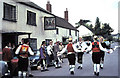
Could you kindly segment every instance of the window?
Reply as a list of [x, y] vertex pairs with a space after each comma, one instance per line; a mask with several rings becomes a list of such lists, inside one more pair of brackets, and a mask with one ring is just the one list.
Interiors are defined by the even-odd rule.
[[3, 11], [4, 9], [3, 13], [4, 11], [3, 15], [4, 13], [3, 18], [4, 20], [13, 21], [15, 22], [16, 20], [16, 6], [11, 5], [6, 3], [4, 3], [4, 7]]
[[52, 41], [52, 39], [45, 39], [46, 45], [47, 46], [48, 46], [50, 41]]
[[77, 36], [77, 31], [75, 31], [75, 36]]
[[33, 50], [37, 50], [37, 38], [29, 38], [30, 45]]
[[32, 11], [27, 11], [27, 24], [30, 25], [36, 26], [36, 13], [30, 12]]
[[56, 32], [56, 34], [59, 34], [59, 29], [57, 27]]
[[69, 28], [69, 35], [71, 35], [71, 30]]

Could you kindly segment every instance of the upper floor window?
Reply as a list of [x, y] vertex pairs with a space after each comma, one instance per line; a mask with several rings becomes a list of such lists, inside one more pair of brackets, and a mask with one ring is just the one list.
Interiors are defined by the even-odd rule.
[[56, 32], [56, 34], [59, 34], [59, 29], [57, 27]]
[[29, 11], [27, 11], [27, 24], [30, 25], [36, 26], [36, 13]]
[[69, 35], [71, 35], [71, 30], [69, 28]]
[[16, 21], [16, 6], [11, 5], [6, 3], [4, 3], [4, 7], [3, 11], [4, 9], [3, 13], [4, 11], [3, 15], [4, 13], [3, 18], [5, 20], [12, 21]]
[[75, 36], [77, 36], [77, 31], [75, 31]]

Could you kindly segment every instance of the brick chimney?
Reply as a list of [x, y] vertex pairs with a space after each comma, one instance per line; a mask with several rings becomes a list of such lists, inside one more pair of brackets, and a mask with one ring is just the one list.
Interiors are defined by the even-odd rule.
[[47, 11], [52, 12], [52, 7], [51, 9], [52, 5], [51, 6], [50, 1], [47, 1], [46, 8]]
[[64, 19], [68, 21], [68, 11], [67, 7], [65, 12], [64, 10]]

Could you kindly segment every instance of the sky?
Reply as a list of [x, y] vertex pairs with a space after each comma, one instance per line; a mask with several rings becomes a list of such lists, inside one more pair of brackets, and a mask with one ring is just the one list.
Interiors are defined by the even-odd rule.
[[111, 34], [116, 34], [118, 31], [118, 4], [119, 0], [30, 0], [31, 1], [35, 3], [41, 7], [45, 9], [46, 9], [46, 7], [47, 1], [51, 1], [50, 2], [52, 6], [52, 13], [60, 17], [64, 18], [64, 12], [66, 9], [67, 7], [68, 9], [68, 14], [69, 18], [68, 18], [70, 23], [74, 26], [76, 26], [75, 23], [79, 22], [80, 19], [91, 20], [91, 22], [90, 23], [94, 25], [95, 25], [96, 17], [99, 17], [101, 23], [109, 23], [109, 24], [114, 30], [115, 31]]

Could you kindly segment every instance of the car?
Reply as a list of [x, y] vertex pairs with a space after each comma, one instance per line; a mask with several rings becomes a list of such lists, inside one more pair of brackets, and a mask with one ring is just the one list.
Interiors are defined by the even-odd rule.
[[1, 60], [0, 63], [0, 73], [3, 77], [8, 71], [8, 67], [7, 62]]
[[30, 66], [31, 68], [36, 67], [39, 65], [39, 60], [40, 62], [39, 58], [39, 54], [40, 54], [39, 50], [34, 50], [35, 54], [35, 55], [29, 57]]

